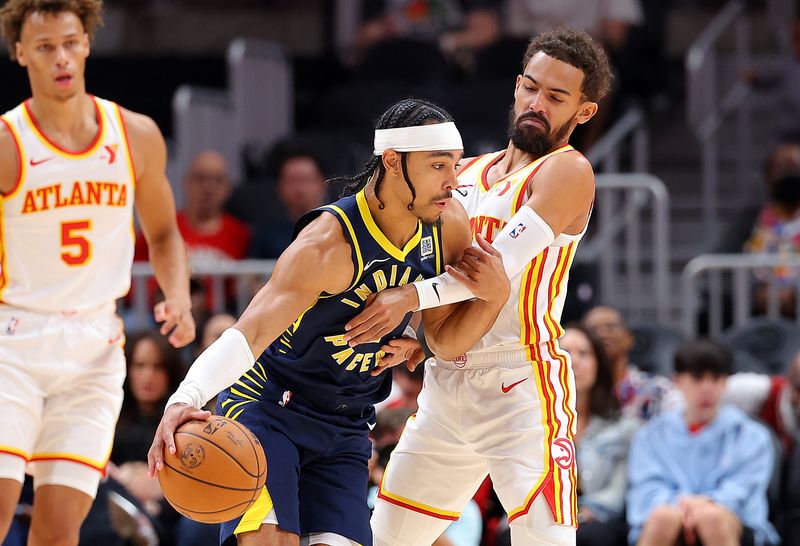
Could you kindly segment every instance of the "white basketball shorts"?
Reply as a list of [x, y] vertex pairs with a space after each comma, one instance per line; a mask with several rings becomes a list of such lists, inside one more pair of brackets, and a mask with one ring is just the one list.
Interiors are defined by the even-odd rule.
[[126, 368], [123, 350], [124, 339], [122, 323], [111, 304], [100, 309], [78, 313], [43, 313], [24, 310], [8, 305], [0, 305], [0, 412], [4, 417], [0, 432], [0, 477], [23, 481], [26, 467], [34, 479], [34, 487], [50, 484], [69, 486], [93, 497], [108, 462], [123, 395], [122, 389]]
[[569, 355], [558, 347], [557, 342], [549, 342], [538, 361], [532, 361], [530, 352], [523, 349], [492, 353], [468, 354], [464, 369], [459, 369], [453, 362], [429, 361], [416, 415], [409, 419], [385, 472], [372, 520], [372, 527], [377, 543], [393, 546], [421, 546], [433, 543], [461, 511], [488, 474], [508, 516], [514, 545], [574, 545], [577, 508], [575, 452], [573, 441], [576, 424], [574, 381]]

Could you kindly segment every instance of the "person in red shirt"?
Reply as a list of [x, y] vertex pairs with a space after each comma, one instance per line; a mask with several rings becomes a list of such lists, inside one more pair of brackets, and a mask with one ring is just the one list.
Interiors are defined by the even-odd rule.
[[[188, 248], [190, 263], [194, 264], [224, 260], [237, 260], [246, 257], [251, 237], [249, 226], [224, 211], [224, 206], [231, 192], [231, 186], [226, 159], [219, 153], [209, 149], [200, 153], [194, 158], [184, 179], [185, 205], [177, 214], [178, 226]], [[147, 260], [147, 246], [142, 236], [137, 238], [136, 260]]]

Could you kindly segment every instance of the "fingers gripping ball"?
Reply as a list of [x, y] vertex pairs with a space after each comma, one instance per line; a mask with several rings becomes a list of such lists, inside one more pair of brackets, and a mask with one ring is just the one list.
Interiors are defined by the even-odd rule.
[[157, 473], [164, 496], [175, 509], [187, 517], [199, 522], [214, 523], [229, 521], [243, 514], [257, 499], [266, 481], [266, 458], [259, 440], [241, 423], [219, 416], [213, 416], [206, 421], [189, 421], [180, 426], [174, 434], [176, 452], [172, 454], [165, 450], [164, 457], [164, 468]]

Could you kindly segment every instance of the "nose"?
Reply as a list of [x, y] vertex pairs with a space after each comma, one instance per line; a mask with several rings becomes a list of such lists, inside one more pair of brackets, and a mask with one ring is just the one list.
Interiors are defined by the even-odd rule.
[[544, 112], [544, 99], [543, 94], [540, 90], [533, 95], [530, 105], [530, 110], [540, 113]]
[[60, 66], [66, 66], [68, 59], [65, 47], [58, 47], [56, 50], [56, 63]]

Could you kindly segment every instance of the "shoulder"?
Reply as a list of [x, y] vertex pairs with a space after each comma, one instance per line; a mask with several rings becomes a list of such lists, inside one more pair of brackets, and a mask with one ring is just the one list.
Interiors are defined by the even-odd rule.
[[0, 120], [0, 194], [12, 191], [19, 176], [20, 164], [19, 166], [21, 152], [19, 148], [19, 144], [16, 140], [13, 134], [4, 120]]
[[120, 113], [132, 148], [134, 153], [161, 151], [166, 151], [163, 135], [154, 120], [148, 116], [128, 110], [120, 106]]
[[537, 174], [537, 178], [542, 178], [551, 176], [557, 178], [559, 183], [563, 182], [572, 183], [587, 183], [594, 184], [594, 173], [592, 165], [584, 155], [576, 151], [571, 151], [556, 154], [544, 160]]
[[248, 225], [234, 216], [230, 214], [226, 213], [223, 217], [225, 223], [227, 228], [234, 236], [239, 235], [249, 235], [250, 229]]
[[[279, 265], [290, 261], [292, 265], [291, 281], [302, 283], [303, 279], [312, 280], [324, 291], [330, 293], [339, 293], [347, 289], [351, 282], [354, 270], [351, 247], [343, 232], [341, 224], [331, 213], [323, 213], [311, 221], [298, 233], [296, 238], [283, 253], [279, 259]], [[326, 275], [319, 275], [322, 270]]]

